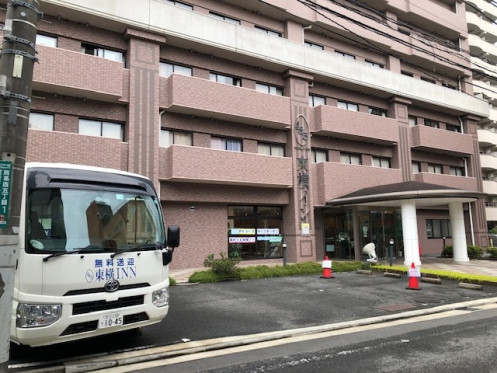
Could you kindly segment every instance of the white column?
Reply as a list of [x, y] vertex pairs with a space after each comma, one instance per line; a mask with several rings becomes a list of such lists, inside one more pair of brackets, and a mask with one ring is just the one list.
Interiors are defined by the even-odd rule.
[[404, 250], [404, 256], [405, 258], [404, 265], [410, 267], [413, 261], [417, 267], [421, 264], [419, 253], [419, 247], [417, 223], [416, 208], [415, 201], [411, 200], [402, 201], [401, 207]]
[[449, 203], [449, 210], [451, 227], [451, 231], [453, 247], [453, 260], [459, 262], [465, 262], [469, 261], [467, 250], [466, 235], [465, 231], [463, 207], [462, 203], [458, 202]]

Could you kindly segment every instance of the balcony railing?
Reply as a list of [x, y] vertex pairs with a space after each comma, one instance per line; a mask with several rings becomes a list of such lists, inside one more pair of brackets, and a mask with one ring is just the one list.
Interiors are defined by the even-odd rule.
[[129, 71], [124, 68], [122, 63], [72, 51], [40, 45], [37, 47], [40, 63], [35, 65], [33, 76], [33, 90], [38, 90], [46, 92], [106, 101], [127, 101], [129, 97], [123, 97], [123, 82]]
[[353, 138], [372, 143], [393, 145], [398, 142], [399, 138], [398, 124], [396, 120], [375, 115], [360, 112], [356, 112], [331, 106], [323, 105], [314, 108], [314, 114], [315, 128], [311, 128], [311, 132], [324, 135], [330, 135], [337, 137], [348, 139]]
[[160, 179], [162, 180], [197, 183], [242, 185], [272, 188], [290, 188], [293, 184], [292, 162], [291, 158], [269, 156], [250, 153], [219, 150], [207, 148], [174, 145], [167, 148], [160, 148]]
[[204, 79], [173, 74], [167, 79], [163, 78], [161, 84], [161, 106], [169, 111], [235, 122], [239, 122], [252, 125], [284, 129], [290, 126], [291, 120], [290, 99], [286, 97], [268, 94], [249, 89], [214, 82]]
[[464, 190], [478, 191], [478, 186], [477, 179], [473, 177], [465, 177], [449, 175], [429, 173], [425, 172], [423, 172], [413, 175], [413, 180], [430, 184], [434, 184], [439, 185], [446, 186], [450, 188], [456, 188]]
[[412, 147], [421, 150], [428, 150], [434, 152], [440, 152], [457, 156], [461, 156], [474, 154], [474, 146], [473, 137], [470, 135], [430, 127], [422, 125], [411, 127], [411, 141]]
[[354, 165], [330, 162], [322, 162], [314, 165], [311, 170], [315, 171], [310, 175], [311, 185], [316, 188], [314, 196], [313, 204], [318, 205], [325, 205], [327, 201], [337, 198], [362, 189], [374, 186], [386, 184], [397, 183], [402, 181], [402, 171], [399, 169], [377, 168], [377, 167]]

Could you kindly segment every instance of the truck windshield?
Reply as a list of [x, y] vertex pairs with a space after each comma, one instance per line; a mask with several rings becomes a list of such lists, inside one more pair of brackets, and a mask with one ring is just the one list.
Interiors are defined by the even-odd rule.
[[157, 198], [147, 195], [125, 192], [67, 189], [39, 189], [30, 192], [27, 205], [26, 236], [28, 252], [39, 253], [70, 252], [74, 251], [85, 252], [113, 251], [136, 248], [143, 249], [155, 249], [155, 242], [165, 242], [165, 237], [160, 208]]

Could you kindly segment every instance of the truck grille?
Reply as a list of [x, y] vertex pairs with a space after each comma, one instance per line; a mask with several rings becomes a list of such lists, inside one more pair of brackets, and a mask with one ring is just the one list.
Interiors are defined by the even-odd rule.
[[83, 314], [100, 311], [115, 309], [133, 306], [140, 305], [144, 303], [144, 295], [138, 295], [136, 296], [124, 297], [117, 300], [108, 302], [104, 300], [93, 301], [73, 304], [73, 313], [71, 314], [76, 315]]

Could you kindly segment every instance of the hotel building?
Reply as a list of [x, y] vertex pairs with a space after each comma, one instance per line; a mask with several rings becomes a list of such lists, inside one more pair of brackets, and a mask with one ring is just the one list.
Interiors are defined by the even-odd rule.
[[[181, 225], [181, 246], [176, 250], [172, 268], [200, 267], [208, 254], [238, 256], [243, 260], [275, 263], [342, 258], [361, 259], [363, 246], [373, 241], [379, 258], [386, 258], [390, 244], [407, 265], [422, 262], [422, 255], [439, 255], [444, 244], [454, 247], [454, 260], [467, 261], [467, 245], [488, 245], [488, 240], [477, 124], [490, 115], [488, 103], [474, 94], [473, 60], [469, 58], [470, 42], [466, 18], [466, 2], [455, 0], [314, 0], [177, 0], [42, 0], [39, 5], [45, 16], [39, 21], [37, 43], [39, 63], [35, 65], [28, 146], [27, 161], [67, 162], [122, 169], [150, 177], [159, 192], [166, 223]], [[3, 16], [8, 2], [1, 0]]]

